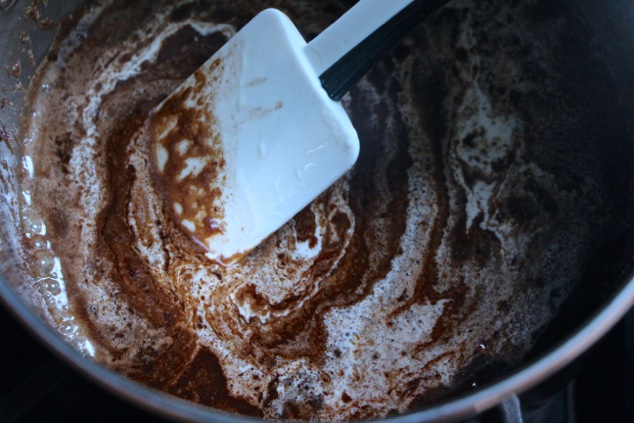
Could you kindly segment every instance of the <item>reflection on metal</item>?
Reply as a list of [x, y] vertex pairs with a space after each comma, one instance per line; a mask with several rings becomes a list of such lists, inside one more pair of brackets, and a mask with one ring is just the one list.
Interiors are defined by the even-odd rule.
[[18, 0], [0, 0], [0, 10], [7, 10], [13, 6], [16, 2]]
[[506, 423], [523, 423], [523, 420], [520, 402], [518, 396], [515, 394], [513, 394], [500, 405], [503, 417], [503, 421]]

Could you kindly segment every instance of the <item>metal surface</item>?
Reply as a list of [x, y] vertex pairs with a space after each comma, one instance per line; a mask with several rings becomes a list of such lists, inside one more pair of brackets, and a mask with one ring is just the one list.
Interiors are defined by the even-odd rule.
[[[543, 354], [495, 384], [424, 410], [406, 415], [391, 417], [385, 421], [396, 423], [433, 422], [448, 422], [457, 421], [496, 406], [531, 388], [571, 363], [585, 352], [613, 327], [634, 304], [634, 281], [630, 279], [621, 286], [616, 288], [611, 298], [572, 333], [565, 334]], [[13, 284], [3, 277], [0, 283], [0, 297], [5, 306], [39, 339], [51, 350], [91, 380], [119, 396], [138, 405], [172, 419], [186, 421], [223, 422], [246, 422], [255, 420], [192, 404], [141, 385], [118, 375], [86, 359], [64, 342], [28, 307], [12, 288]], [[607, 46], [608, 53], [619, 62], [612, 72], [623, 87], [620, 99], [633, 117], [634, 67], [634, 1], [597, 2], [588, 0], [576, 2], [589, 19], [589, 24], [596, 30], [599, 40]], [[25, 86], [35, 67], [25, 63], [20, 78], [14, 78], [4, 71], [17, 59], [16, 48], [20, 48], [19, 34], [26, 28], [31, 35], [36, 60], [43, 55], [53, 36], [53, 31], [37, 29], [37, 23], [22, 19], [27, 2], [21, 1], [7, 10], [0, 10], [0, 68], [4, 69], [0, 77], [0, 94], [13, 104], [0, 112], [0, 121], [10, 132], [18, 128], [18, 113], [21, 103], [22, 91], [12, 92], [6, 88], [21, 83]], [[49, 2], [47, 13], [55, 17], [63, 16], [70, 12], [79, 2]]]

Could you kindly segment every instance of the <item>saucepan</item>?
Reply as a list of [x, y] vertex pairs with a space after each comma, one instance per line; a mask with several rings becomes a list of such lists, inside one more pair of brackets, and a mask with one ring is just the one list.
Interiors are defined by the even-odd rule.
[[[449, 394], [422, 401], [410, 411], [385, 417], [386, 421], [401, 422], [457, 421], [497, 406], [505, 410], [508, 421], [521, 421], [521, 411], [526, 416], [537, 403], [531, 400], [542, 386], [565, 384], [585, 353], [623, 317], [634, 303], [634, 168], [626, 165], [634, 162], [634, 135], [631, 124], [634, 120], [634, 0], [618, 0], [599, 2], [588, 0], [553, 2], [552, 11], [545, 7], [539, 9], [544, 16], [533, 16], [538, 20], [560, 12], [556, 8], [567, 7], [574, 11], [583, 27], [570, 27], [570, 36], [555, 55], [565, 72], [585, 87], [596, 87], [580, 94], [582, 103], [590, 101], [598, 94], [610, 99], [609, 104], [597, 103], [597, 114], [603, 121], [592, 127], [602, 129], [591, 136], [601, 147], [602, 154], [592, 158], [600, 163], [597, 168], [612, 199], [611, 206], [588, 211], [588, 220], [598, 215], [609, 224], [599, 246], [579, 259], [580, 272], [575, 287], [520, 362], [511, 366], [493, 365], [481, 370], [478, 386], [459, 386]], [[19, 213], [10, 206], [20, 194], [9, 180], [3, 179], [0, 183], [2, 223], [0, 227], [0, 296], [5, 307], [15, 314], [25, 328], [56, 354], [92, 381], [124, 399], [168, 418], [186, 421], [253, 421], [251, 418], [190, 402], [147, 386], [93, 361], [80, 346], [72, 345], [41, 311], [42, 297], [28, 286], [33, 283], [20, 268], [20, 232]], [[13, 176], [27, 168], [19, 143], [29, 111], [24, 109], [38, 64], [45, 59], [57, 32], [78, 23], [77, 17], [87, 12], [83, 1], [0, 0], [0, 152], [4, 178]], [[531, 219], [535, 208], [554, 209], [543, 189], [529, 179], [528, 188], [534, 195], [529, 203], [518, 197], [510, 197], [503, 210], [519, 218]], [[591, 59], [604, 64], [605, 75], [597, 75], [595, 67], [571, 60], [589, 45], [597, 45], [601, 55]], [[516, 81], [508, 80], [501, 95], [511, 92]], [[551, 168], [573, 165], [559, 160], [550, 164]], [[542, 242], [557, 246], [558, 239], [545, 237]], [[460, 254], [481, 254], [479, 250], [465, 248]], [[524, 101], [521, 96], [509, 94], [510, 101]], [[456, 52], [456, 61], [464, 61], [464, 52]], [[558, 158], [565, 157], [567, 152], [552, 152]], [[549, 281], [534, 281], [538, 288]], [[541, 142], [540, 148], [548, 150], [548, 143]], [[495, 163], [504, 171], [504, 160]], [[534, 79], [546, 78], [536, 71]], [[586, 183], [582, 181], [567, 181], [573, 185]], [[605, 86], [606, 73], [612, 85]], [[552, 127], [552, 136], [557, 137], [557, 128]], [[529, 3], [541, 3], [535, 0], [519, 0]], [[483, 172], [488, 168], [483, 165], [478, 168]], [[471, 179], [481, 177], [471, 172]], [[456, 73], [467, 69], [456, 67]]]

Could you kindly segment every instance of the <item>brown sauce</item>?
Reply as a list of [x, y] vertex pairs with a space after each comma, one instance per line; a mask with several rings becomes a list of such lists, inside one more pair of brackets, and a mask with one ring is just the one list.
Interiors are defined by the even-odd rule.
[[[233, 412], [265, 417], [328, 421], [387, 416], [450, 393], [458, 383], [476, 383], [475, 373], [493, 363], [518, 364], [582, 277], [586, 261], [619, 227], [613, 224], [624, 199], [613, 191], [614, 184], [631, 184], [625, 172], [605, 171], [609, 158], [618, 155], [622, 169], [632, 168], [631, 152], [603, 140], [622, 137], [626, 123], [616, 104], [608, 70], [582, 23], [566, 8], [549, 8], [551, 2], [455, 1], [432, 17], [350, 91], [344, 102], [361, 140], [361, 155], [352, 171], [240, 262], [227, 268], [207, 260], [201, 247], [175, 223], [171, 202], [179, 192], [165, 192], [153, 169], [147, 127], [149, 113], [258, 11], [271, 6], [285, 11], [309, 40], [352, 5], [353, 1], [237, 1], [179, 3], [170, 1], [107, 2], [86, 11], [56, 42], [32, 84], [25, 128], [24, 156], [33, 159], [33, 175], [23, 174], [22, 188], [30, 193], [29, 216], [40, 217], [47, 228], [40, 235], [60, 265], [39, 270], [38, 282], [55, 278], [64, 290], [43, 290], [43, 305], [64, 334], [63, 323], [73, 318], [72, 336], [85, 340], [77, 346], [94, 359], [137, 380], [183, 398]], [[25, 237], [26, 254], [39, 258], [31, 237]], [[62, 294], [69, 301], [63, 314], [55, 314]]]

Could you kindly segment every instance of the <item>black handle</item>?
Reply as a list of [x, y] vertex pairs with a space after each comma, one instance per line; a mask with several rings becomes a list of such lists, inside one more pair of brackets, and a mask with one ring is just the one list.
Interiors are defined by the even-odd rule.
[[352, 86], [361, 79], [374, 64], [387, 52], [395, 46], [412, 30], [422, 21], [444, 5], [449, 0], [416, 0], [401, 11], [371, 34], [328, 69], [320, 75], [320, 82], [332, 100], [339, 101]]

